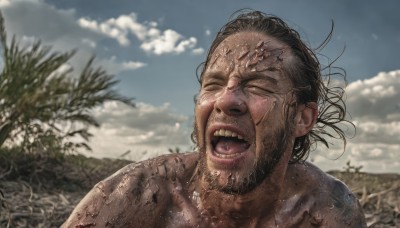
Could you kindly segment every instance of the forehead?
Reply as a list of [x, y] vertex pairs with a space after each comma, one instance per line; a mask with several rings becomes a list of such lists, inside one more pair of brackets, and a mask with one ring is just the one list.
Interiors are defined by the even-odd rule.
[[243, 31], [231, 35], [227, 37], [223, 40], [219, 46], [224, 45], [230, 46], [233, 45], [240, 44], [244, 44], [252, 46], [254, 46], [260, 41], [266, 41], [272, 45], [274, 46], [283, 48], [285, 45], [281, 42], [275, 38], [265, 34], [259, 32], [251, 31]]
[[268, 71], [281, 71], [285, 65], [292, 61], [292, 55], [289, 47], [278, 40], [270, 36], [257, 32], [248, 31], [246, 32], [240, 32], [229, 36], [219, 44], [212, 54], [208, 62], [206, 71], [219, 71], [222, 69], [225, 71], [233, 71], [237, 69], [240, 71], [255, 71], [259, 72]]

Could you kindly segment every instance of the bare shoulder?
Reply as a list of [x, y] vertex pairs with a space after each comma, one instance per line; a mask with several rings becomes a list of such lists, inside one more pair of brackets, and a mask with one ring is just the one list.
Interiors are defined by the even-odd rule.
[[[290, 165], [288, 172], [288, 178], [292, 178], [290, 185], [303, 196], [303, 200], [306, 201], [305, 205], [309, 205], [307, 213], [308, 213], [312, 224], [324, 227], [366, 227], [365, 218], [361, 207], [358, 200], [347, 186], [343, 182], [324, 172], [317, 167], [310, 163], [304, 162], [306, 163]], [[294, 191], [290, 194], [296, 194]]]
[[130, 164], [126, 166], [109, 177], [95, 185], [91, 191], [85, 196], [73, 211], [62, 227], [131, 227], [135, 226], [140, 227], [157, 227], [161, 221], [156, 218], [161, 218], [167, 209], [171, 201], [170, 186], [172, 182], [183, 182], [191, 176], [196, 165], [198, 155], [194, 153], [186, 154], [175, 154], [160, 156], [143, 162]]

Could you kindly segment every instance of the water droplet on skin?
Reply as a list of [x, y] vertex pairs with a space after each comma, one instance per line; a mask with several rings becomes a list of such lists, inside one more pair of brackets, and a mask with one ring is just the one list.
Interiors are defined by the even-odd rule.
[[219, 171], [212, 171], [212, 174], [216, 176], [220, 176], [221, 172]]
[[230, 182], [234, 182], [236, 178], [235, 177], [231, 172], [228, 177], [228, 181]]
[[199, 193], [195, 191], [193, 191], [192, 198], [191, 196], [192, 200], [193, 200], [197, 203], [199, 203], [200, 200]]
[[178, 191], [181, 191], [182, 189], [183, 188], [179, 185], [174, 188]]

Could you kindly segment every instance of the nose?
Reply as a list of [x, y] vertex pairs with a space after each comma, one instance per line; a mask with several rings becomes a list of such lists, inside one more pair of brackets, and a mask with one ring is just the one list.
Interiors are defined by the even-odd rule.
[[237, 116], [242, 115], [247, 112], [247, 106], [243, 99], [243, 94], [237, 89], [232, 89], [228, 87], [227, 87], [217, 99], [215, 103], [215, 107], [216, 111], [220, 113], [221, 112], [225, 113], [227, 115], [233, 116]]

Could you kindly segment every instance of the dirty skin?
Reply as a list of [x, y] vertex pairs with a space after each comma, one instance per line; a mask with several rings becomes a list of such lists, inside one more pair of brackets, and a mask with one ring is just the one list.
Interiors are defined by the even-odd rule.
[[[360, 204], [345, 185], [308, 162], [293, 164], [288, 164], [291, 158], [294, 137], [288, 139], [283, 147], [278, 147], [281, 156], [260, 182], [245, 191], [222, 191], [219, 187], [234, 188], [247, 181], [251, 176], [260, 147], [268, 145], [260, 151], [269, 155], [271, 149], [277, 142], [266, 143], [262, 140], [276, 140], [277, 136], [272, 134], [275, 125], [285, 121], [286, 112], [294, 106], [289, 81], [282, 78], [281, 70], [290, 60], [290, 54], [286, 46], [267, 36], [256, 33], [241, 33], [227, 37], [215, 51], [206, 67], [206, 72], [202, 80], [202, 87], [196, 105], [196, 121], [195, 138], [199, 151], [185, 154], [170, 154], [127, 166], [108, 178], [98, 183], [82, 200], [62, 227], [290, 227], [366, 227]], [[232, 129], [244, 130], [243, 139], [227, 141], [230, 145], [242, 143], [247, 140], [249, 145], [236, 164], [228, 159], [215, 158], [215, 166], [211, 158], [213, 149], [207, 131], [212, 121], [229, 123]], [[233, 105], [230, 113], [223, 113], [227, 105]], [[208, 173], [216, 183], [214, 185], [206, 178]], [[222, 160], [224, 165], [216, 164]]]
[[[225, 69], [228, 71], [234, 71], [235, 67], [240, 69], [241, 74], [237, 76], [240, 80], [242, 76], [246, 71], [255, 72], [273, 71], [278, 73], [282, 69], [284, 60], [283, 56], [285, 49], [272, 47], [269, 46], [270, 41], [266, 40], [264, 41], [260, 41], [253, 47], [248, 44], [238, 44], [234, 47], [224, 46], [220, 49], [220, 53], [216, 51], [209, 67], [210, 68], [216, 68], [218, 63], [222, 61], [229, 62], [228, 68]], [[271, 113], [272, 109], [274, 109], [278, 102], [283, 100], [285, 102], [281, 102], [282, 106], [290, 106], [293, 102], [293, 98], [286, 100], [290, 92], [283, 93], [275, 92], [265, 96], [264, 101], [258, 105], [267, 108], [263, 116], [256, 120], [256, 125], [266, 121]], [[226, 88], [226, 92], [236, 93], [240, 88], [241, 84], [237, 84], [235, 85], [228, 85]], [[201, 104], [201, 101], [206, 99], [198, 99], [198, 103]], [[221, 93], [217, 93], [214, 97], [219, 97]]]
[[[329, 220], [343, 218], [350, 228], [362, 219], [355, 213], [359, 210], [356, 198], [350, 192], [341, 182], [332, 178], [326, 178], [321, 170], [308, 163], [294, 165], [287, 174], [295, 181], [287, 183], [287, 187], [297, 187], [296, 193], [292, 195], [290, 190], [283, 194], [281, 199], [275, 202], [270, 202], [269, 206], [276, 204], [279, 209], [274, 211], [271, 216], [267, 216], [262, 219], [252, 219], [251, 210], [247, 213], [238, 213], [234, 208], [249, 203], [244, 200], [238, 203], [234, 203], [234, 197], [228, 197], [222, 202], [234, 204], [234, 207], [222, 213], [218, 207], [208, 207], [202, 204], [202, 197], [210, 201], [215, 199], [212, 191], [198, 186], [197, 181], [190, 182], [191, 179], [198, 180], [196, 169], [199, 158], [198, 153], [163, 156], [145, 165], [129, 165], [113, 176], [97, 184], [94, 188], [80, 203], [62, 227], [90, 228], [95, 227], [329, 227]], [[164, 160], [166, 174], [161, 178], [155, 178], [160, 160]], [[339, 193], [329, 191], [330, 189], [339, 190]], [[183, 162], [175, 163], [177, 157]], [[113, 198], [106, 206], [104, 202]], [[343, 191], [347, 197], [343, 199]], [[309, 195], [309, 188], [313, 189]], [[308, 166], [307, 170], [302, 166]], [[142, 194], [137, 196], [138, 191]], [[174, 170], [181, 170], [179, 173]], [[140, 191], [136, 188], [140, 186]]]

